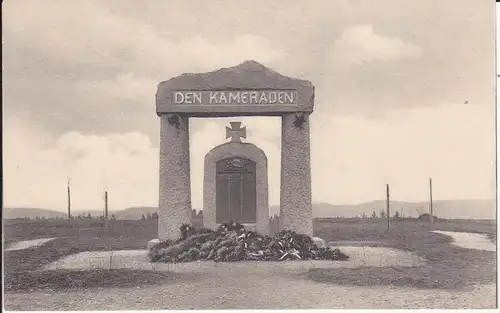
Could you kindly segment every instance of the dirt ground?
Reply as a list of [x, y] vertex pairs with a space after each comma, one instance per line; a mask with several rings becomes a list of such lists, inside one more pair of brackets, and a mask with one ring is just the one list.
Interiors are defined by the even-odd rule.
[[[26, 292], [10, 292], [5, 294], [5, 310], [128, 310], [177, 309], [324, 309], [347, 308], [440, 308], [444, 309], [471, 308], [494, 308], [496, 304], [496, 264], [494, 252], [467, 249], [453, 246], [451, 237], [430, 232], [434, 230], [478, 232], [496, 238], [491, 224], [468, 222], [428, 225], [404, 222], [397, 224], [387, 234], [380, 223], [328, 223], [319, 224], [315, 230], [316, 234], [328, 241], [361, 241], [371, 242], [368, 246], [380, 246], [409, 251], [425, 259], [428, 265], [412, 268], [366, 267], [361, 270], [343, 268], [318, 271], [323, 280], [312, 279], [311, 273], [287, 273], [264, 270], [246, 269], [196, 275], [188, 278], [178, 277], [161, 284], [128, 284], [135, 287], [125, 287], [117, 283], [115, 288], [85, 288], [74, 291], [64, 290], [41, 290]], [[38, 223], [10, 224], [5, 231], [5, 242], [13, 243], [23, 240], [53, 237], [57, 238], [38, 247], [14, 251], [5, 251], [5, 275], [22, 275], [39, 269], [65, 257], [86, 251], [130, 250], [143, 249], [149, 239], [154, 238], [156, 230], [151, 223], [138, 221], [116, 222], [106, 230], [100, 225], [80, 225], [70, 228], [63, 224]], [[408, 284], [396, 285], [401, 277], [409, 278]], [[444, 280], [445, 284], [434, 285], [434, 280]], [[370, 273], [369, 281], [363, 282], [366, 272]], [[415, 282], [424, 284], [424, 288], [418, 288]], [[134, 272], [127, 279], [133, 281]], [[467, 288], [458, 288], [465, 284]]]
[[5, 294], [5, 309], [10, 310], [142, 310], [165, 309], [301, 309], [370, 308], [404, 308], [408, 309], [439, 308], [444, 309], [495, 308], [495, 285], [486, 285], [475, 287], [473, 291], [420, 290], [411, 288], [369, 287], [341, 286], [311, 281], [301, 275], [264, 273], [248, 275], [244, 272], [231, 272], [224, 275], [204, 275], [188, 281], [165, 285], [130, 288], [112, 288], [71, 292], [46, 293], [42, 292]]

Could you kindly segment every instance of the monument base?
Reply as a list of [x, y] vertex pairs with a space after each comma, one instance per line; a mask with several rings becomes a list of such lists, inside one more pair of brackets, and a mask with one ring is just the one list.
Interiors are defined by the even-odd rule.
[[159, 244], [160, 242], [160, 240], [158, 239], [154, 239], [150, 240], [147, 244], [147, 249], [150, 250], [155, 246]]
[[323, 238], [316, 237], [312, 237], [312, 239], [315, 245], [319, 248], [326, 248], [326, 245], [325, 240], [321, 239]]
[[[249, 231], [253, 231], [258, 232], [257, 229], [257, 224], [255, 223], [238, 223], [241, 224], [244, 228], [245, 230]], [[217, 224], [208, 225], [204, 225], [204, 227], [206, 227], [216, 231], [222, 224], [220, 223], [215, 223]]]

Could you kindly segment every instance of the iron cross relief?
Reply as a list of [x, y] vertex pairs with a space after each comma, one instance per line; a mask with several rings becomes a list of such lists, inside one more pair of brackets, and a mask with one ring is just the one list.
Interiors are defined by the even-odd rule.
[[241, 122], [230, 122], [231, 128], [230, 128], [226, 126], [226, 139], [231, 137], [231, 142], [240, 142], [241, 144], [241, 138], [245, 138], [246, 140], [246, 125], [245, 127], [241, 127]]

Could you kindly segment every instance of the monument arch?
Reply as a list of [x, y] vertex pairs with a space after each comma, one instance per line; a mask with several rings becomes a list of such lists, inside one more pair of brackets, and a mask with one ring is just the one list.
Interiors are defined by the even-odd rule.
[[312, 236], [311, 178], [309, 116], [313, 112], [314, 102], [314, 86], [308, 81], [286, 77], [254, 61], [247, 61], [239, 65], [207, 73], [195, 74], [185, 74], [160, 83], [156, 95], [156, 111], [160, 119], [160, 144], [158, 234], [160, 240], [178, 238], [180, 234], [179, 226], [183, 223], [190, 223], [191, 215], [191, 198], [189, 136], [189, 117], [280, 116], [282, 121], [280, 205], [280, 221], [283, 229], [289, 229]]

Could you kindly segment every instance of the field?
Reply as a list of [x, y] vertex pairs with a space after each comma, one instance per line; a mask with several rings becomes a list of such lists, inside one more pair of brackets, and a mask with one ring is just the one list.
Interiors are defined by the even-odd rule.
[[[386, 221], [378, 219], [315, 219], [314, 224], [314, 234], [337, 246], [359, 244], [362, 240], [364, 246], [382, 246], [411, 251], [427, 259], [427, 265], [415, 268], [380, 267], [365, 267], [354, 269], [347, 268], [312, 270], [302, 279], [329, 284], [352, 286], [385, 286], [410, 287], [422, 289], [466, 290], [474, 285], [496, 283], [496, 264], [495, 253], [487, 251], [466, 249], [451, 245], [451, 237], [429, 232], [434, 230], [470, 232], [487, 234], [492, 240], [496, 240], [495, 225], [494, 221], [448, 220], [431, 224], [415, 220], [393, 221], [388, 232]], [[170, 284], [180, 280], [189, 280], [193, 277], [180, 277], [176, 274], [147, 271], [125, 270], [105, 270], [80, 272], [63, 270], [48, 271], [42, 273], [34, 271], [64, 256], [85, 251], [99, 251], [123, 249], [144, 249], [148, 241], [157, 237], [157, 220], [110, 221], [107, 228], [103, 221], [72, 221], [71, 227], [66, 220], [4, 220], [4, 243], [9, 244], [17, 241], [52, 237], [58, 238], [39, 247], [16, 251], [4, 251], [6, 293], [12, 293], [41, 291], [82, 290], [115, 286], [127, 287]]]
[[11, 273], [22, 272], [37, 269], [64, 256], [85, 251], [99, 251], [129, 249], [145, 249], [148, 241], [157, 237], [157, 220], [121, 220], [109, 221], [107, 228], [105, 222], [98, 220], [75, 220], [69, 225], [67, 220], [4, 220], [4, 241], [6, 245], [17, 241], [44, 238], [58, 238], [37, 248], [14, 251], [6, 251], [4, 255], [5, 263], [5, 273]]
[[379, 245], [413, 252], [425, 258], [428, 262], [427, 266], [414, 268], [370, 268], [323, 270], [311, 271], [311, 276], [314, 280], [325, 282], [334, 282], [339, 284], [410, 286], [421, 288], [436, 288], [455, 289], [465, 288], [474, 284], [494, 283], [496, 279], [496, 261], [494, 252], [460, 248], [450, 244], [452, 240], [447, 236], [430, 232], [432, 230], [479, 233], [486, 234], [492, 241], [496, 241], [496, 226], [494, 221], [488, 220], [446, 220], [430, 224], [413, 219], [392, 222], [388, 232], [386, 221], [368, 219], [364, 220], [351, 220], [326, 219], [315, 221], [315, 235], [330, 241], [364, 241], [364, 245], [373, 246]]

